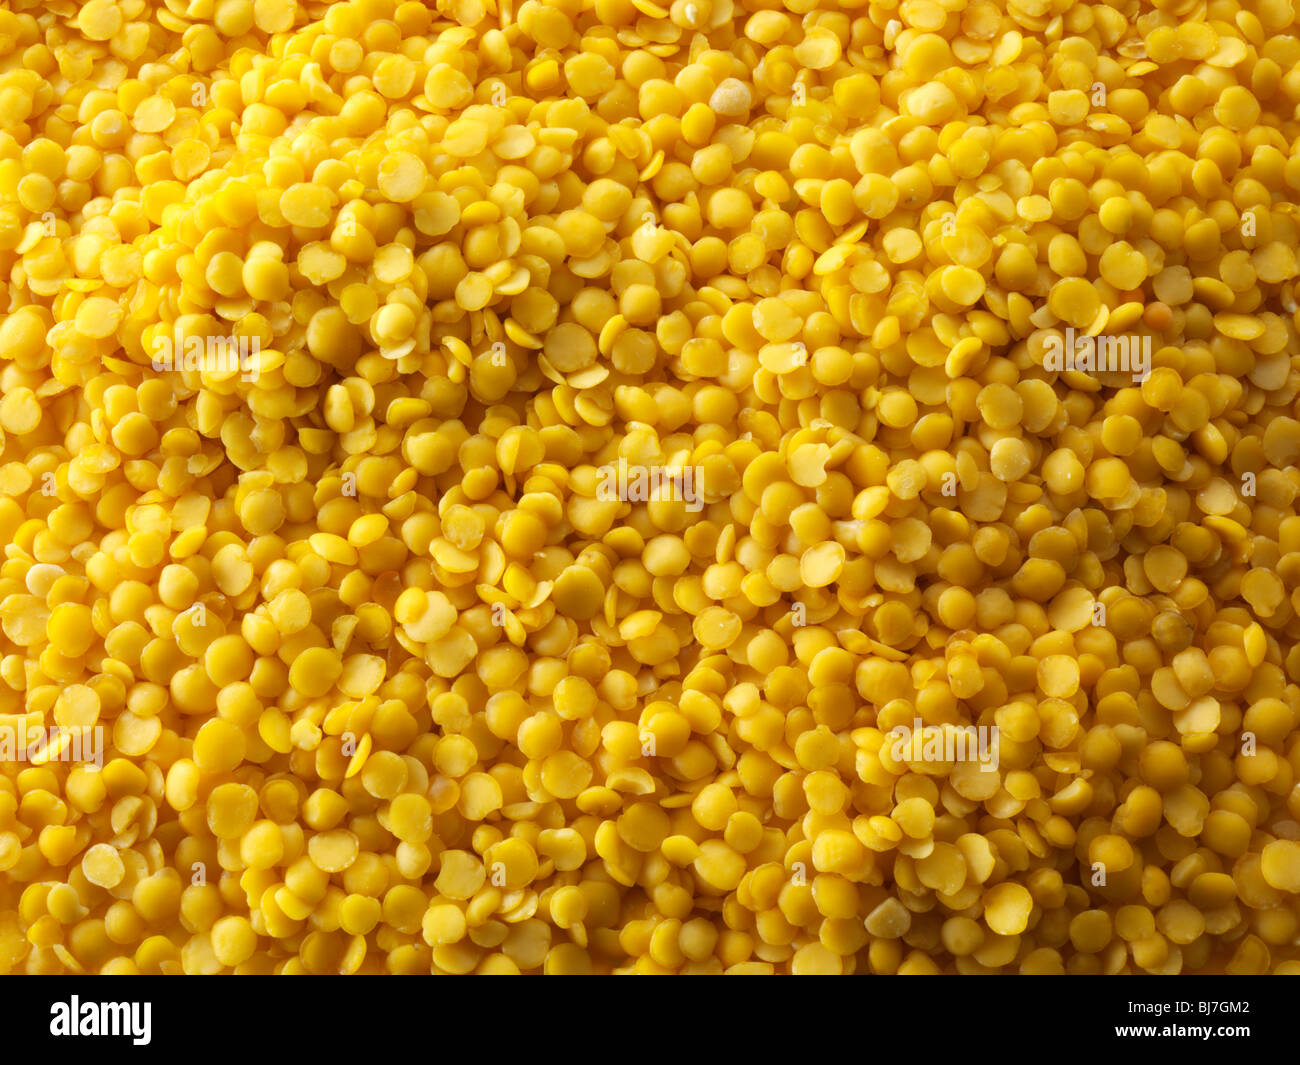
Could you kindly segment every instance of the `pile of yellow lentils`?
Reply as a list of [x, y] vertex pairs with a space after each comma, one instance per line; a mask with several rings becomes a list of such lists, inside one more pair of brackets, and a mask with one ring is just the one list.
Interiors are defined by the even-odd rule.
[[[0, 22], [0, 734], [53, 738], [0, 761], [0, 971], [35, 973], [1300, 973], [1300, 419], [1299, 43], [1295, 0], [349, 0], [8, 0]], [[1047, 368], [1049, 338], [1065, 332], [1150, 345], [1150, 372]], [[601, 488], [618, 466], [669, 473], [647, 497]], [[996, 735], [994, 763], [949, 756], [954, 738]]]

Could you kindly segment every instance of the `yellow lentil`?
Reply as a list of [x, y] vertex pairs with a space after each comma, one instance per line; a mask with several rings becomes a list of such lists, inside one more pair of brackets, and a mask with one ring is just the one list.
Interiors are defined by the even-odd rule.
[[[1295, 416], [1300, 90], [1294, 8], [935, 3], [785, 4], [254, 2], [176, 5], [90, 1], [0, 12], [0, 253], [9, 295], [0, 318], [0, 731], [54, 735], [0, 770], [0, 971], [589, 973], [1295, 972], [1300, 879], [1297, 717], [1300, 421]], [[98, 735], [103, 769], [77, 764]]]

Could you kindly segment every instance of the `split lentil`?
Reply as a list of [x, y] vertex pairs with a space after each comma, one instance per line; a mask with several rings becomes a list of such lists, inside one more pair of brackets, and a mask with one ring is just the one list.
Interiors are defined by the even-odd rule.
[[[69, 761], [65, 736], [29, 762], [0, 765], [0, 973], [958, 973], [1295, 972], [1300, 911], [1300, 376], [1299, 41], [1291, 2], [1005, 0], [800, 2], [598, 0], [125, 3], [9, 1], [0, 18], [0, 538], [0, 729], [103, 733], [102, 766]], [[1150, 344], [1149, 374], [1047, 368], [1048, 335], [1065, 330]], [[601, 472], [623, 463], [667, 471], [645, 499], [606, 497]], [[945, 757], [951, 743], [996, 728], [995, 765]]]

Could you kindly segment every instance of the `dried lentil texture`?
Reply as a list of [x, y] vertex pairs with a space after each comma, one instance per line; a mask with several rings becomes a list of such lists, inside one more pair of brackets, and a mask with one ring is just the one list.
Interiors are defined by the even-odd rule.
[[[0, 969], [46, 972], [1297, 972], [1300, 874], [1296, 278], [1300, 53], [1294, 5], [1280, 0], [1095, 4], [1040, 0], [765, 5], [728, 0], [339, 3], [14, 0], [0, 15], [0, 262], [9, 281], [0, 332], [0, 724], [105, 732], [102, 772], [55, 757], [5, 765], [0, 783]], [[1049, 329], [1150, 338], [1149, 377], [1043, 369]], [[698, 467], [700, 500], [601, 498], [601, 467]], [[998, 770], [924, 756], [965, 724], [1000, 730]], [[196, 358], [159, 371], [152, 358], [193, 344]], [[925, 725], [899, 761], [889, 730]]]

